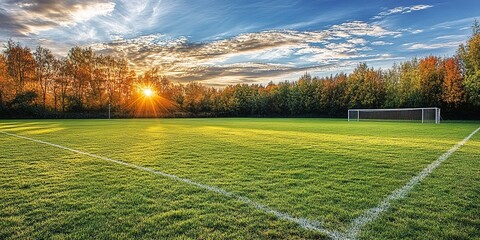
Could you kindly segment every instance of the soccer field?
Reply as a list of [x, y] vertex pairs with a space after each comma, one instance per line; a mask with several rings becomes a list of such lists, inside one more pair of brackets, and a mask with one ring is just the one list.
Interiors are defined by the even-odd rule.
[[348, 122], [343, 119], [147, 119], [113, 120], [0, 120], [0, 239], [74, 238], [127, 239], [135, 238], [162, 239], [325, 239], [333, 238], [386, 239], [404, 238], [427, 239], [457, 239], [480, 238], [480, 141], [479, 122], [450, 122], [439, 124], [425, 124], [398, 122]]

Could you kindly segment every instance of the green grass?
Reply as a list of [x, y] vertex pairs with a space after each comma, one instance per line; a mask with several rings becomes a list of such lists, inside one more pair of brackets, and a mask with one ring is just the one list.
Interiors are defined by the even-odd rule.
[[[451, 122], [438, 125], [394, 122], [347, 122], [343, 120], [307, 119], [137, 119], [133, 120], [66, 120], [0, 121], [0, 130], [25, 136], [172, 174], [232, 192], [293, 216], [318, 221], [327, 229], [345, 231], [352, 220], [368, 209], [376, 206], [391, 192], [401, 187], [425, 167], [480, 126], [480, 122]], [[324, 234], [302, 228], [296, 224], [265, 213], [235, 199], [146, 172], [19, 138], [0, 134], [0, 239], [61, 238], [129, 238], [256, 239], [304, 239], [327, 238]], [[480, 163], [480, 136], [476, 135], [404, 199], [393, 202], [392, 207], [362, 231], [361, 238], [418, 238], [423, 239], [480, 238]]]

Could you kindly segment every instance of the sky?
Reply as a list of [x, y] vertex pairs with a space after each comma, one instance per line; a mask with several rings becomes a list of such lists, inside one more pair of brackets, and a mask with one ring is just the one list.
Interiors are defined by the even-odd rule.
[[257, 0], [159, 0], [75, 0], [67, 1], [45, 0], [28, 0], [22, 1], [0, 0], [0, 45], [12, 38], [33, 49], [38, 45], [51, 49], [57, 56], [66, 56], [72, 46], [90, 47], [100, 54], [111, 55], [127, 59], [134, 70], [139, 73], [155, 66], [173, 82], [197, 81], [209, 86], [221, 87], [227, 85], [241, 83], [265, 83], [296, 79], [307, 72], [313, 76], [325, 76], [342, 72], [351, 72], [359, 62], [365, 62], [371, 67], [387, 69], [394, 63], [429, 55], [452, 56], [460, 44], [468, 39], [474, 19], [480, 19], [480, 0], [474, 0], [361, 0], [271, 0], [267, 1]]

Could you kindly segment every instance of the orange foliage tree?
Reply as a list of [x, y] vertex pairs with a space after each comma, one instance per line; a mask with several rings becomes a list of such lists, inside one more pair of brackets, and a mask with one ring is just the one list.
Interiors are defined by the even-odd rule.
[[444, 80], [442, 86], [442, 100], [447, 104], [454, 107], [458, 106], [463, 103], [464, 103], [465, 99], [464, 100], [463, 77], [461, 71], [461, 66], [460, 66], [457, 58], [446, 58], [442, 63], [443, 72], [444, 76]]
[[421, 82], [420, 89], [423, 97], [424, 103], [428, 106], [439, 106], [441, 102], [442, 97], [442, 93], [443, 75], [440, 69], [441, 61], [439, 57], [433, 56], [429, 56], [422, 59], [420, 59], [419, 66], [420, 84]]

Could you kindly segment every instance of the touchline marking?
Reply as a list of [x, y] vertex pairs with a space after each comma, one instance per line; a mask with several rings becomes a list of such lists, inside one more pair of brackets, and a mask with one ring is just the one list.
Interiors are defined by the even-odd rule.
[[382, 213], [389, 209], [392, 201], [401, 199], [405, 197], [413, 188], [417, 184], [424, 180], [428, 176], [439, 166], [446, 160], [456, 151], [461, 147], [474, 135], [479, 131], [480, 131], [480, 127], [479, 127], [461, 141], [454, 146], [425, 168], [417, 175], [412, 178], [409, 182], [402, 187], [394, 191], [389, 195], [377, 206], [373, 208], [367, 210], [360, 216], [352, 221], [346, 235], [340, 236], [339, 240], [340, 239], [357, 239], [359, 235], [362, 228], [371, 222], [376, 220], [380, 215]]
[[7, 132], [1, 131], [0, 133], [11, 136], [24, 139], [70, 151], [79, 154], [107, 161], [148, 172], [168, 178], [191, 185], [235, 199], [266, 213], [272, 214], [280, 219], [293, 222], [305, 229], [312, 230], [327, 234], [330, 237], [334, 239], [342, 238], [343, 234], [336, 231], [332, 231], [322, 228], [320, 223], [318, 221], [314, 221], [304, 218], [299, 218], [292, 216], [287, 213], [281, 212], [247, 198], [227, 191], [223, 189], [196, 182], [189, 179], [166, 173], [149, 168], [105, 157], [81, 151], [56, 144]]

